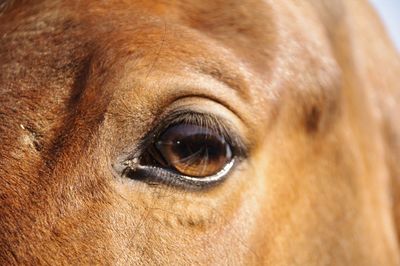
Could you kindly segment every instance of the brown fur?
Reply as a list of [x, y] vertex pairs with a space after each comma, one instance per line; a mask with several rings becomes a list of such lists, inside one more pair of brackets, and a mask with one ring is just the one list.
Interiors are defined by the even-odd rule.
[[[194, 265], [400, 265], [396, 224], [400, 226], [400, 122], [400, 101], [399, 58], [374, 12], [364, 0], [255, 1], [195, 1], [187, 0], [117, 1], [0, 1], [0, 264], [41, 264]], [[113, 174], [112, 166], [121, 154], [128, 152], [157, 123], [164, 113], [183, 104], [220, 114], [232, 123], [251, 148], [249, 158], [241, 164], [225, 182], [210, 190], [193, 192], [161, 185], [155, 186], [124, 179]]]

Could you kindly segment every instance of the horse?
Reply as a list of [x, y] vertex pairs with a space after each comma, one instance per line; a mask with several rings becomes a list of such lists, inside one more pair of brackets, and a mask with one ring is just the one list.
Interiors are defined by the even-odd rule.
[[68, 0], [1, 0], [0, 8], [0, 265], [36, 264], [112, 265], [399, 265], [400, 185], [400, 100], [399, 57], [373, 8], [364, 0], [246, 1], [224, 0], [131, 0], [88, 1]]

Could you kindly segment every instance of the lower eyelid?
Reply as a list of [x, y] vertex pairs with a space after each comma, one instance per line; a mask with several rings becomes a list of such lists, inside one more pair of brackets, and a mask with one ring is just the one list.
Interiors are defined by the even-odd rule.
[[138, 165], [137, 168], [126, 171], [126, 177], [136, 180], [141, 181], [148, 183], [158, 183], [171, 186], [182, 187], [190, 189], [202, 189], [216, 184], [221, 182], [226, 179], [230, 172], [234, 167], [237, 162], [237, 158], [233, 158], [221, 171], [214, 175], [209, 177], [199, 178], [184, 176], [162, 168], [154, 166], [148, 166]]

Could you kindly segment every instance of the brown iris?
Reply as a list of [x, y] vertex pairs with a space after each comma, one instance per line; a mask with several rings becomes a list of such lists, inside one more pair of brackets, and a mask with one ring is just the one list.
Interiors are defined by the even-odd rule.
[[191, 124], [179, 124], [170, 127], [162, 134], [160, 138], [155, 144], [156, 149], [161, 153], [162, 164], [173, 168], [183, 175], [201, 178], [213, 175], [222, 170], [226, 164], [232, 160], [232, 152], [230, 146], [222, 135], [209, 128]]

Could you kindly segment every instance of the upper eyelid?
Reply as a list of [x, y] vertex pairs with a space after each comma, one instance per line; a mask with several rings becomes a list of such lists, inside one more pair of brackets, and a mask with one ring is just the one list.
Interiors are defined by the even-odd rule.
[[[138, 146], [138, 152], [144, 152], [148, 146], [153, 144], [162, 134], [166, 130], [172, 125], [182, 123], [192, 123], [196, 125], [208, 127], [210, 129], [215, 131], [223, 136], [230, 145], [235, 149], [236, 155], [246, 157], [248, 153], [249, 146], [238, 133], [236, 133], [232, 126], [222, 118], [217, 115], [209, 113], [203, 113], [187, 109], [182, 110], [176, 110], [158, 119], [152, 129], [143, 137]], [[206, 121], [206, 124], [199, 124], [198, 121]]]

